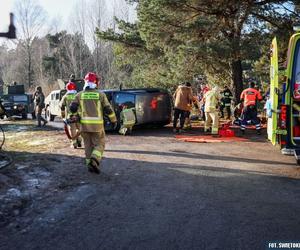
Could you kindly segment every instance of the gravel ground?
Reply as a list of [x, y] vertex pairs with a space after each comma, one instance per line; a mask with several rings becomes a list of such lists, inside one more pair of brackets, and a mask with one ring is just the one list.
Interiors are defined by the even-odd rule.
[[14, 164], [0, 171], [0, 249], [265, 249], [267, 242], [277, 240], [296, 241], [300, 242], [300, 170], [293, 157], [284, 156], [262, 137], [255, 137], [252, 133], [250, 142], [218, 143], [188, 143], [177, 141], [169, 128], [152, 130], [148, 129], [141, 129], [134, 132], [133, 136], [125, 137], [108, 133], [105, 157], [102, 163], [102, 174], [99, 176], [88, 172], [83, 164], [83, 149], [71, 149], [65, 136], [59, 126], [36, 129], [32, 122], [15, 121], [3, 123], [7, 138], [4, 150], [14, 158]]

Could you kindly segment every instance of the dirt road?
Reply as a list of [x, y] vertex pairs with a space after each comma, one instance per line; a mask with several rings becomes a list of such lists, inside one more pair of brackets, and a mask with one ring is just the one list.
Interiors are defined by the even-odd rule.
[[284, 156], [261, 137], [258, 142], [212, 143], [191, 143], [181, 142], [175, 139], [170, 129], [144, 130], [136, 131], [132, 137], [124, 137], [114, 134], [108, 134], [105, 156], [100, 176], [89, 173], [83, 165], [83, 149], [74, 150], [70, 148], [62, 130], [53, 128], [37, 130], [31, 122], [8, 122], [4, 125], [7, 137], [5, 150], [9, 151], [15, 160], [13, 165], [0, 171], [0, 249], [265, 249], [266, 242], [278, 240], [300, 241], [300, 170], [294, 163], [293, 157]]

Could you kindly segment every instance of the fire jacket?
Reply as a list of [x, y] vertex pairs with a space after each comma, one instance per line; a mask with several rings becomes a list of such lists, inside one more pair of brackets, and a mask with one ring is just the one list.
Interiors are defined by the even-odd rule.
[[65, 111], [67, 108], [67, 118], [69, 118], [71, 114], [71, 113], [68, 109], [68, 108], [72, 102], [73, 101], [74, 101], [76, 94], [77, 93], [66, 93], [62, 98], [60, 103], [59, 105], [61, 109], [61, 111]]
[[74, 100], [71, 105], [71, 106], [75, 104], [78, 108], [78, 114], [80, 115], [81, 131], [84, 132], [100, 132], [104, 130], [104, 124], [103, 115], [106, 114], [109, 118], [112, 123], [117, 122], [116, 116], [105, 94], [100, 92], [96, 89], [85, 90], [80, 92], [76, 95]]
[[183, 86], [179, 86], [176, 90], [173, 96], [175, 100], [175, 102], [174, 107], [181, 110], [188, 111], [190, 110], [190, 104], [192, 103], [193, 97], [192, 93], [192, 89], [191, 87]]
[[127, 126], [132, 127], [136, 122], [135, 114], [134, 112], [134, 108], [126, 109], [128, 108], [124, 109], [123, 109], [120, 114], [120, 118], [123, 126]]
[[218, 103], [220, 98], [219, 94], [214, 90], [210, 90], [204, 95], [205, 107], [204, 111], [207, 112], [215, 112], [217, 108]]
[[247, 88], [241, 93], [240, 100], [241, 98], [244, 102], [244, 107], [251, 106], [256, 106], [257, 102], [258, 101], [262, 100], [262, 97], [259, 91], [253, 88]]
[[233, 96], [230, 90], [229, 89], [225, 89], [225, 90], [221, 92], [221, 102], [223, 106], [231, 106], [231, 101], [233, 98]]

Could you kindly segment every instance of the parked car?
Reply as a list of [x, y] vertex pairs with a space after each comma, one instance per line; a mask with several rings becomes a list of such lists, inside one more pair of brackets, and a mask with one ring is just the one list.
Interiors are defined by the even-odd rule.
[[1, 100], [7, 116], [13, 116], [15, 115], [22, 116], [23, 119], [27, 119], [27, 117], [28, 113], [32, 113], [34, 110], [34, 106], [33, 102], [32, 95], [28, 94], [7, 94], [1, 96]]
[[[172, 99], [168, 91], [162, 89], [156, 88], [143, 88], [139, 89], [135, 89], [113, 90], [103, 90], [103, 91], [112, 105], [119, 122], [120, 120], [120, 113], [124, 104], [129, 108], [134, 108], [136, 116], [136, 125], [148, 125], [165, 126], [171, 122], [172, 104]], [[109, 121], [108, 117], [104, 117], [105, 121], [105, 126], [106, 130], [111, 130], [112, 126]]]
[[63, 96], [65, 95], [66, 91], [66, 90], [62, 89], [64, 90], [55, 90], [50, 93], [45, 99], [45, 115], [47, 120], [50, 121], [54, 121], [55, 117], [61, 115], [61, 111], [59, 105], [60, 102]]
[[[59, 105], [60, 102], [62, 98], [66, 93], [65, 86], [66, 85], [68, 81], [66, 80], [58, 79], [58, 83], [60, 88], [61, 89], [52, 91], [45, 99], [45, 116], [48, 121], [54, 121], [55, 117], [58, 116], [58, 118], [61, 114], [61, 111]], [[84, 80], [80, 79], [76, 79], [78, 80], [74, 80], [78, 92], [82, 90], [84, 85]]]

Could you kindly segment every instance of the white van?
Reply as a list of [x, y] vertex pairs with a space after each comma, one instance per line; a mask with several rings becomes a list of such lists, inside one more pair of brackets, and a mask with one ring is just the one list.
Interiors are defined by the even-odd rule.
[[46, 119], [49, 121], [54, 121], [55, 117], [57, 116], [61, 116], [61, 110], [59, 106], [59, 104], [63, 96], [65, 95], [66, 91], [67, 90], [53, 90], [45, 99], [45, 109]]

